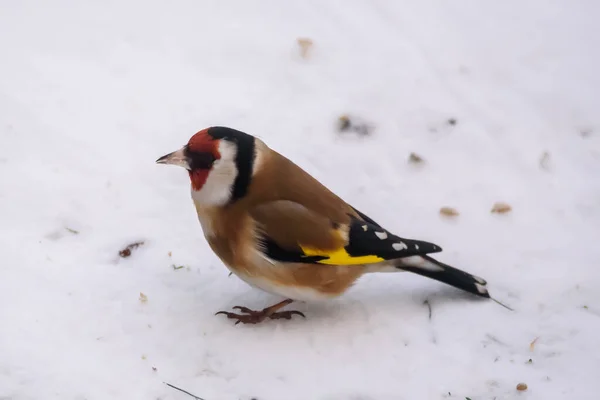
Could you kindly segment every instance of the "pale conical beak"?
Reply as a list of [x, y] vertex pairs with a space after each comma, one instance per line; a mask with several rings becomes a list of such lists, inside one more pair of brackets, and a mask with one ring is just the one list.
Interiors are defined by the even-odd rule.
[[167, 164], [176, 165], [184, 168], [189, 170], [190, 168], [189, 162], [184, 150], [184, 147], [178, 150], [163, 156], [157, 159], [156, 162], [158, 164]]

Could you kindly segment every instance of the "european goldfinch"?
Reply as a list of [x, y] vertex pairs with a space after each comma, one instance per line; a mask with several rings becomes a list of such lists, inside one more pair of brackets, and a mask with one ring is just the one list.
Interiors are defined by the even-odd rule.
[[343, 294], [363, 274], [373, 272], [407, 271], [440, 281], [478, 296], [490, 298], [484, 279], [439, 262], [428, 255], [442, 251], [440, 247], [430, 242], [404, 238], [395, 235], [343, 200], [290, 160], [270, 148], [259, 138], [231, 128], [215, 126], [204, 129], [193, 135], [184, 147], [157, 159], [156, 163], [176, 165], [187, 169], [191, 183], [191, 196], [205, 237], [211, 249], [234, 274], [250, 285], [276, 295], [283, 296], [286, 300], [257, 312], [237, 305], [240, 314], [222, 311], [216, 312], [243, 323], [256, 323], [269, 319], [290, 319], [294, 314], [305, 316], [297, 311], [277, 311], [294, 301], [306, 301], [331, 298]]

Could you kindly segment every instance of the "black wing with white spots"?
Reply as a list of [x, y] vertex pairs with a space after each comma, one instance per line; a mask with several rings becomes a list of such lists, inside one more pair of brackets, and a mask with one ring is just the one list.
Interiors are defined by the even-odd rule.
[[294, 248], [285, 248], [264, 233], [260, 237], [261, 249], [267, 257], [273, 260], [282, 262], [335, 265], [348, 265], [369, 264], [418, 255], [441, 252], [441, 248], [435, 244], [423, 241], [398, 237], [361, 215], [362, 220], [352, 216], [350, 224], [344, 227], [338, 226], [333, 229], [347, 230], [348, 240], [343, 247], [324, 250], [311, 248], [300, 243]]
[[344, 247], [349, 256], [354, 257], [374, 256], [386, 260], [396, 259], [410, 256], [441, 252], [443, 250], [438, 245], [425, 241], [402, 238], [391, 233], [369, 219], [362, 221], [352, 216], [348, 234], [348, 244]]

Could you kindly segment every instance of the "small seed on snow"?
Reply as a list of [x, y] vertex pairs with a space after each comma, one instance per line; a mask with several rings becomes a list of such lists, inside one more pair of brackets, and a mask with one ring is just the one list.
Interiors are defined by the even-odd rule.
[[533, 352], [537, 341], [538, 341], [539, 337], [537, 337], [530, 343], [529, 348], [529, 349], [532, 353]]
[[308, 58], [308, 54], [313, 44], [312, 40], [308, 38], [299, 38], [298, 37], [297, 42], [300, 47], [300, 50], [302, 58]]
[[339, 131], [345, 131], [351, 128], [351, 121], [349, 116], [347, 115], [341, 115], [338, 119], [338, 127]]
[[509, 204], [502, 202], [496, 202], [491, 210], [492, 213], [499, 213], [501, 214], [509, 212], [513, 209], [512, 208]]
[[147, 302], [148, 298], [147, 297], [144, 293], [140, 292], [139, 300], [144, 303]]
[[424, 161], [422, 157], [417, 154], [413, 152], [411, 152], [409, 156], [409, 162], [416, 164], [422, 163]]
[[528, 387], [525, 383], [519, 383], [516, 387], [517, 390], [520, 391], [525, 391], [529, 388]]
[[458, 216], [459, 214], [459, 212], [455, 209], [451, 207], [442, 207], [439, 212], [442, 215], [450, 217]]

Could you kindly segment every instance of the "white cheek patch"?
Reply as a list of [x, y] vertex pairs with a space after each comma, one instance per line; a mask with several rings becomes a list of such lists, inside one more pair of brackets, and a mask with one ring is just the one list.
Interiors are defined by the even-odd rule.
[[255, 144], [254, 154], [254, 158], [252, 176], [256, 175], [257, 172], [261, 170], [264, 164], [264, 154], [268, 151], [268, 147], [259, 139], [255, 137], [254, 146]]
[[201, 189], [197, 191], [192, 189], [192, 197], [195, 202], [204, 206], [218, 206], [226, 204], [231, 198], [234, 183], [238, 173], [235, 161], [237, 153], [237, 148], [235, 144], [221, 139], [218, 148], [221, 158], [215, 162], [204, 184]]

